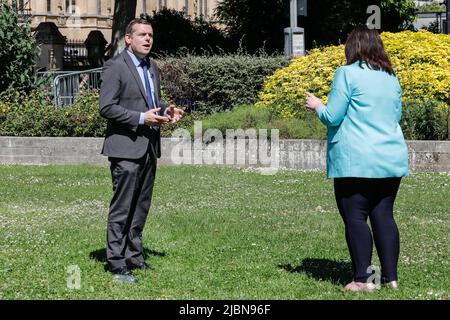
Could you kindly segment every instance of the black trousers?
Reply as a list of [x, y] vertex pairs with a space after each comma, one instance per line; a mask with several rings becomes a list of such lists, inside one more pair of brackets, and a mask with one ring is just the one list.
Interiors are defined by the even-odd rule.
[[[381, 282], [388, 282], [397, 280], [397, 267], [400, 247], [399, 232], [393, 216], [393, 206], [399, 187], [401, 178], [385, 178], [379, 179], [357, 178], [335, 178], [334, 183], [335, 195], [338, 208], [345, 225], [345, 235], [352, 262], [354, 281], [365, 282], [372, 275], [371, 268], [372, 263], [373, 239], [380, 260], [381, 268]], [[372, 230], [368, 226], [366, 218], [370, 219]]]
[[148, 152], [140, 159], [135, 160], [115, 158], [109, 157], [112, 178], [113, 190], [113, 195], [110, 206], [107, 229], [107, 260], [110, 271], [114, 271], [123, 267], [137, 265], [144, 262], [144, 254], [142, 238], [142, 234], [150, 207], [156, 172], [157, 160], [154, 144], [150, 142]]

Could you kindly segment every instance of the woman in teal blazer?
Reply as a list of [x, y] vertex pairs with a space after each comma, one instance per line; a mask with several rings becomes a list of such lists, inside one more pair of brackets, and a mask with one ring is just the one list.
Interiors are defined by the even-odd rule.
[[[318, 118], [328, 127], [327, 142], [327, 176], [334, 179], [335, 196], [339, 211], [344, 221], [347, 245], [351, 256], [354, 275], [353, 281], [344, 288], [351, 291], [371, 291], [376, 287], [370, 281], [373, 269], [371, 262], [374, 238], [381, 265], [381, 282], [392, 288], [398, 288], [397, 267], [399, 252], [399, 232], [393, 216], [393, 206], [400, 183], [401, 177], [408, 175], [408, 155], [407, 148], [399, 122], [401, 117], [401, 88], [385, 50], [381, 38], [376, 30], [370, 30], [366, 27], [358, 27], [349, 34], [345, 47], [347, 64], [336, 71], [326, 107], [317, 97], [307, 92], [307, 107], [316, 111]], [[368, 217], [371, 222], [372, 231], [366, 222]]]

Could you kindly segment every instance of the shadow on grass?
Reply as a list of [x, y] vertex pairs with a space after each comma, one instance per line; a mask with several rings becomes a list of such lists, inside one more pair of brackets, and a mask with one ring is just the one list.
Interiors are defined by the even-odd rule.
[[[95, 250], [91, 252], [90, 252], [89, 256], [91, 260], [92, 259], [102, 263], [105, 263], [105, 271], [107, 271], [108, 267], [106, 263], [106, 248], [102, 248], [102, 249]], [[144, 248], [144, 260], [145, 260], [150, 256], [154, 256], [163, 257], [166, 255], [165, 252], [160, 252], [146, 248]]]
[[344, 285], [352, 281], [353, 276], [351, 263], [343, 261], [335, 261], [327, 259], [307, 258], [302, 261], [300, 265], [296, 266], [289, 264], [282, 264], [278, 265], [278, 268], [286, 271], [292, 273], [304, 273], [311, 277], [321, 281], [329, 281], [336, 284]]

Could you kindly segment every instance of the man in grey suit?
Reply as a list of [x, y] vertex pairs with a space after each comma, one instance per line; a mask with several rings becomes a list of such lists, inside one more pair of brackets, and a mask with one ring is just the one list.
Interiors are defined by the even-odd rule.
[[125, 33], [126, 49], [105, 64], [100, 94], [100, 114], [108, 120], [106, 136], [101, 154], [109, 157], [112, 178], [113, 196], [110, 205], [107, 229], [107, 262], [114, 281], [139, 282], [132, 274], [132, 269], [152, 269], [144, 260], [142, 234], [150, 206], [156, 170], [157, 160], [161, 155], [160, 126], [170, 122], [173, 123], [179, 121], [183, 115], [183, 111], [173, 105], [168, 106], [161, 100], [160, 87], [160, 76], [156, 63], [147, 57], [153, 44], [153, 30], [150, 23], [143, 19], [135, 19], [128, 24]]

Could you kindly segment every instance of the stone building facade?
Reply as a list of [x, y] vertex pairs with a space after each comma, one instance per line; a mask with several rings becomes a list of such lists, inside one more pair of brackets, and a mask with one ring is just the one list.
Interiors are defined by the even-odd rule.
[[[19, 12], [25, 15], [31, 15], [32, 23], [32, 28], [36, 28], [41, 22], [54, 22], [58, 27], [60, 32], [69, 40], [85, 40], [90, 31], [95, 30], [101, 31], [106, 39], [110, 42], [111, 36], [112, 19], [114, 12], [114, 0], [16, 0]], [[143, 13], [151, 14], [165, 8], [174, 9], [178, 11], [183, 11], [191, 17], [197, 17], [202, 16], [209, 21], [213, 18], [214, 10], [220, 0], [137, 0], [136, 17]], [[9, 0], [10, 3], [14, 0]]]

